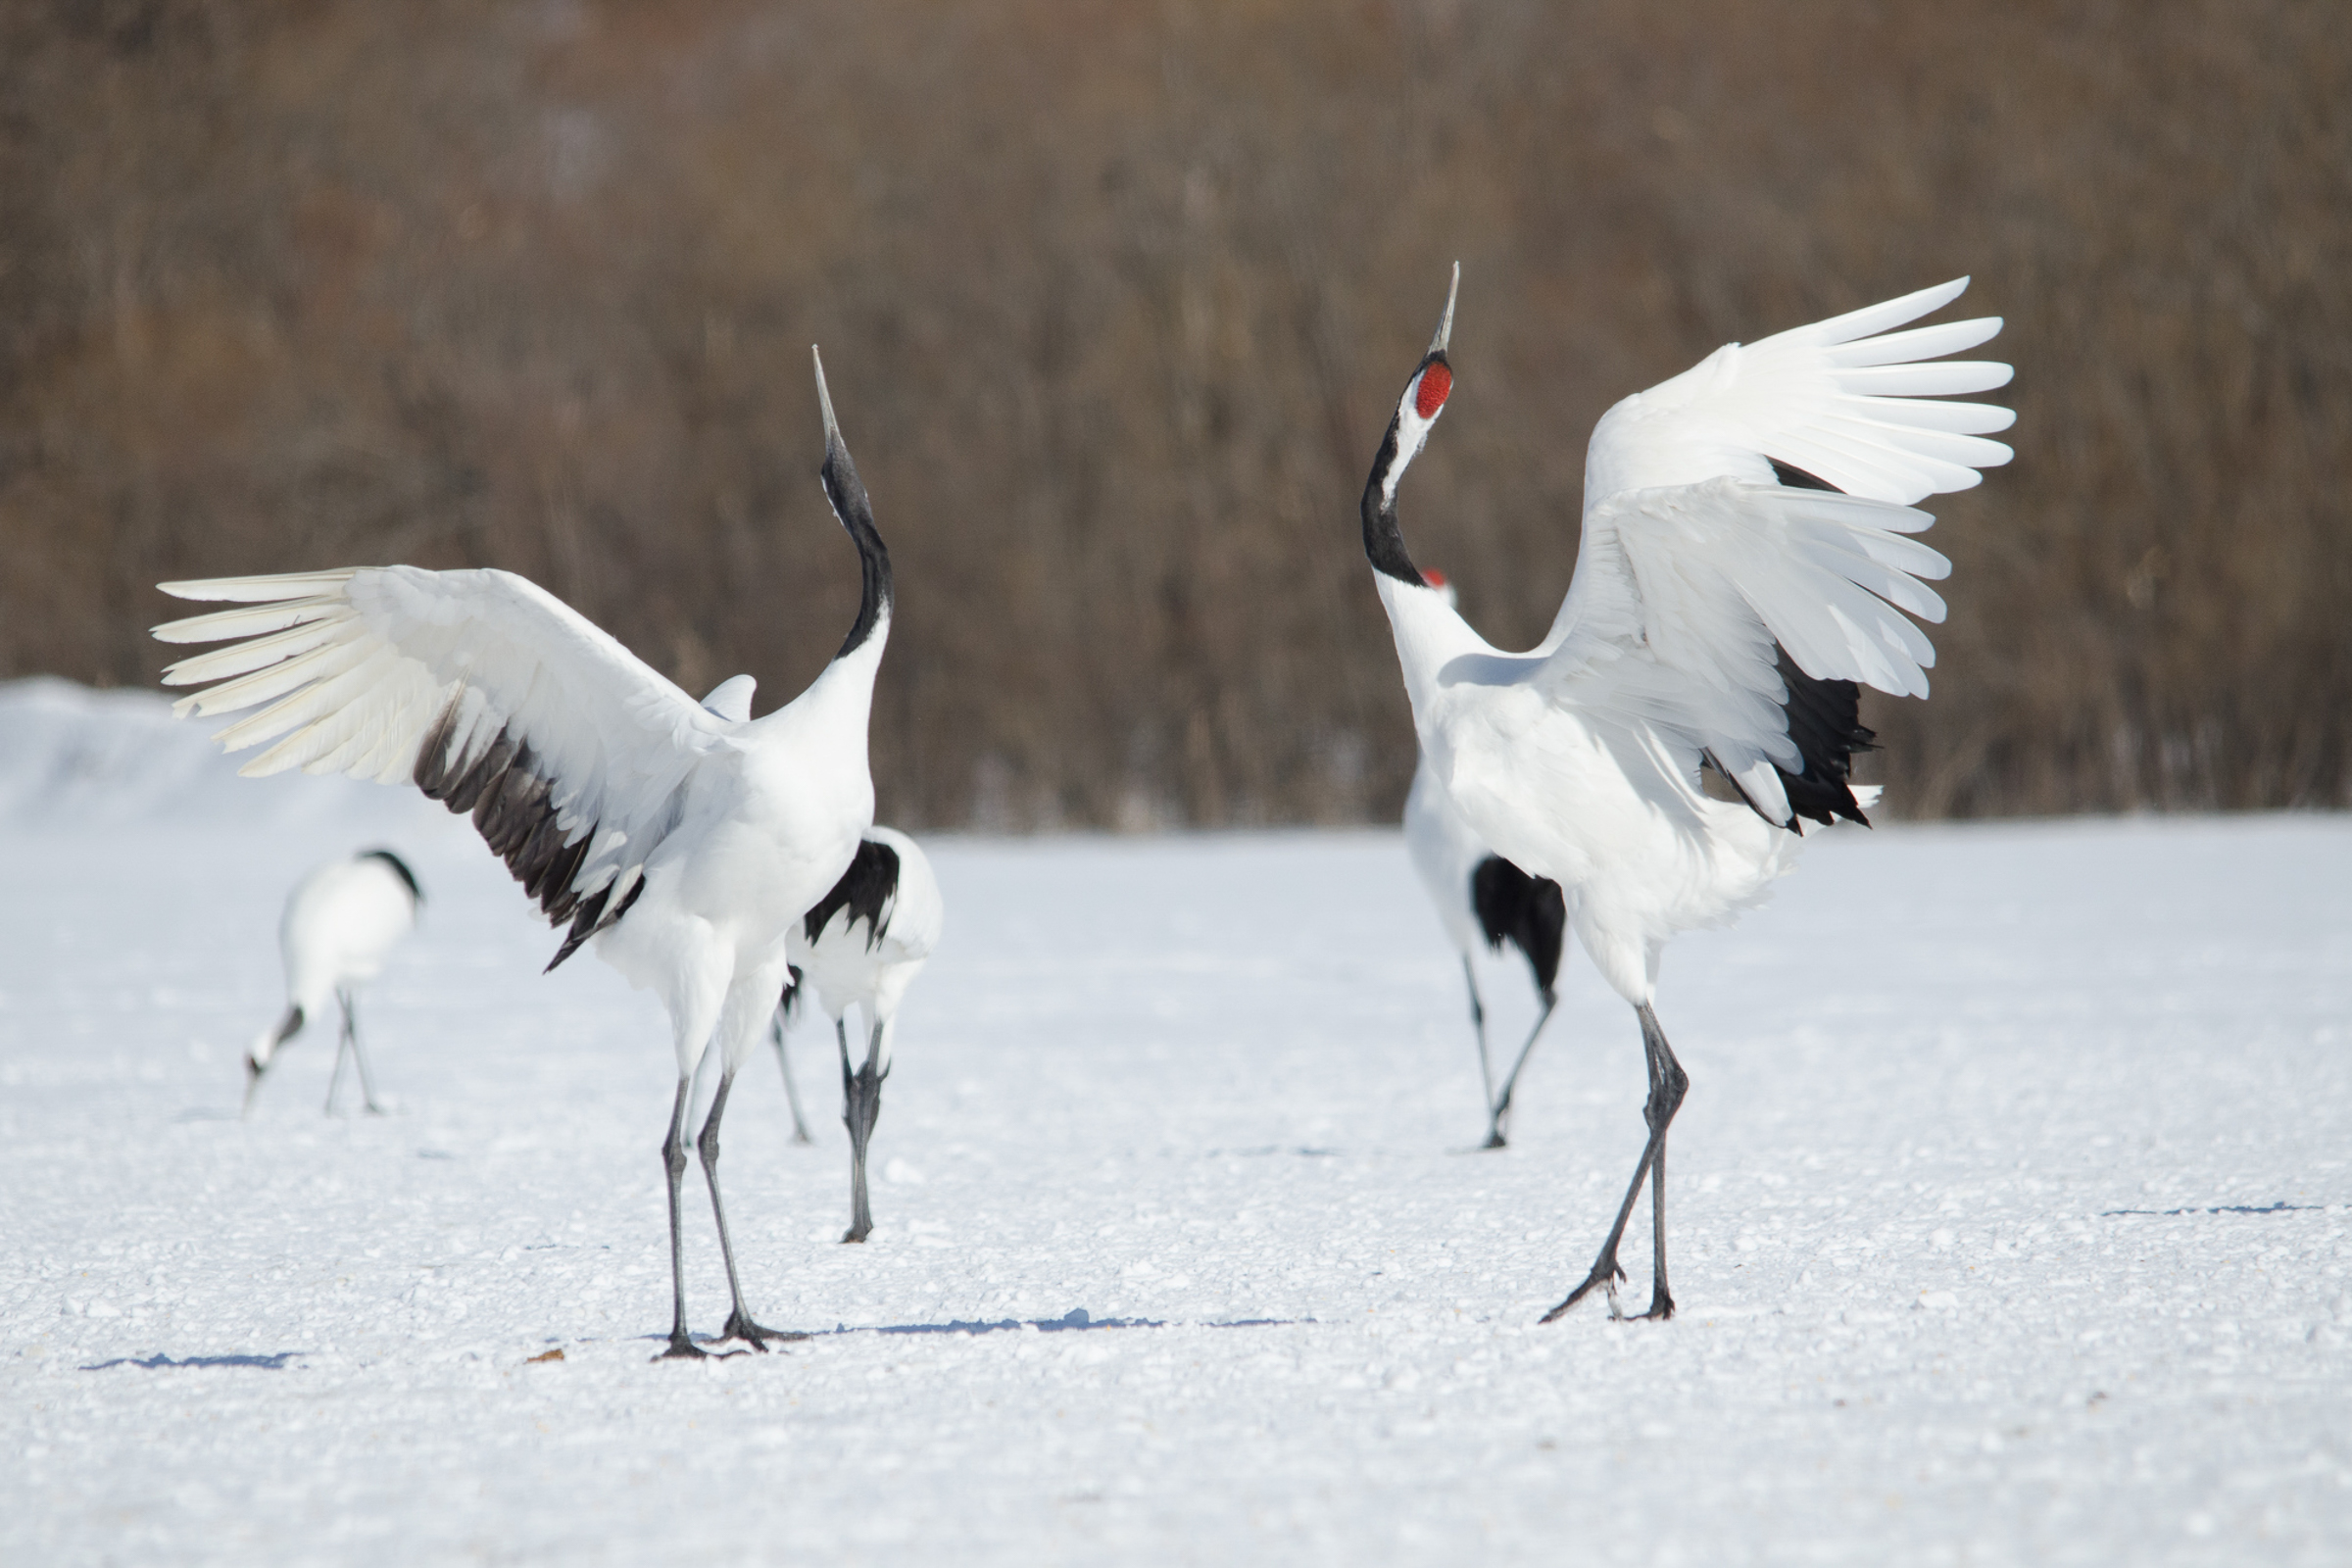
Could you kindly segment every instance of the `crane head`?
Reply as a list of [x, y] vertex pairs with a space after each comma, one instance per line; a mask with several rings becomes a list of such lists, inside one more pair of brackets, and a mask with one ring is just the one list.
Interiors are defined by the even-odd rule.
[[1401, 476], [1423, 448], [1449, 396], [1453, 382], [1447, 352], [1460, 273], [1458, 261], [1453, 266], [1446, 304], [1430, 345], [1399, 397], [1362, 498], [1362, 515], [1366, 553], [1375, 570], [1395, 580], [1416, 586], [1429, 586], [1411, 564], [1396, 523], [1396, 499]]
[[870, 499], [859, 477], [837, 421], [818, 350], [813, 344], [811, 352], [825, 433], [825, 458], [818, 477], [838, 520], [858, 547], [861, 564], [862, 590], [859, 613], [837, 659], [863, 645], [886, 615], [893, 596], [889, 556], [875, 527]]
[[1428, 349], [1400, 396], [1395, 423], [1395, 449], [1380, 478], [1384, 498], [1393, 505], [1396, 489], [1405, 469], [1419, 454], [1446, 404], [1454, 383], [1447, 354], [1460, 272], [1458, 262], [1453, 266], [1446, 309]]

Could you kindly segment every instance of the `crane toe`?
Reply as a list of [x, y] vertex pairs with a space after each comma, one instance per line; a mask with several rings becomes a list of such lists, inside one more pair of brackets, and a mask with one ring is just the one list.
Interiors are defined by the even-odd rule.
[[806, 1332], [777, 1330], [760, 1325], [738, 1310], [729, 1316], [722, 1333], [722, 1338], [741, 1341], [764, 1354], [770, 1342], [806, 1341], [809, 1336]]

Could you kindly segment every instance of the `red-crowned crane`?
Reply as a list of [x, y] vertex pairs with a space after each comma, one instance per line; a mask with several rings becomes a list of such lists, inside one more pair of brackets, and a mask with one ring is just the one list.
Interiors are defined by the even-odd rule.
[[[1509, 1119], [1517, 1079], [1556, 1004], [1556, 978], [1564, 948], [1566, 908], [1559, 886], [1549, 879], [1533, 877], [1488, 848], [1452, 806], [1424, 763], [1417, 768], [1401, 818], [1409, 855], [1444, 928], [1457, 952], [1468, 990], [1489, 1123], [1485, 1149], [1506, 1148]], [[1480, 946], [1498, 953], [1506, 942], [1521, 951], [1538, 993], [1539, 1013], [1498, 1090], [1494, 1077], [1487, 1039], [1485, 1009], [1473, 963], [1473, 952]]]
[[[1934, 400], [2006, 385], [2007, 365], [1941, 359], [1990, 340], [2001, 324], [1989, 318], [1895, 330], [1956, 299], [1965, 277], [1745, 346], [1727, 345], [1685, 373], [1616, 404], [1597, 423], [1588, 449], [1581, 544], [1575, 575], [1544, 647], [1516, 657], [1486, 644], [1411, 564], [1397, 520], [1396, 490], [1453, 390], [1447, 347], [1455, 296], [1397, 402], [1360, 502], [1363, 542], [1393, 632], [1428, 772], [1474, 833], [1516, 865], [1560, 884], [1575, 938], [1639, 1017], [1648, 1075], [1644, 1147], [1614, 1222], [1588, 1275], [1544, 1320], [1554, 1319], [1598, 1288], [1617, 1313], [1618, 1247], [1645, 1180], [1653, 1198], [1653, 1291], [1646, 1317], [1672, 1316], [1665, 1245], [1665, 1138], [1689, 1084], [1652, 1008], [1661, 954], [1676, 932], [1723, 923], [1761, 901], [1800, 848], [1799, 821], [1866, 820], [1849, 779], [1851, 754], [1872, 738], [1858, 720], [1858, 684], [1924, 699], [1934, 648], [1902, 612], [1939, 621], [1944, 604], [1923, 581], [1949, 573], [1944, 558], [1909, 537], [1933, 521], [1914, 502], [1972, 486], [2012, 452], [1986, 436], [2014, 422], [2004, 407]], [[1700, 769], [1715, 768], [1740, 799], [1710, 799]]]
[[[897, 1011], [906, 993], [936, 948], [944, 924], [944, 902], [928, 858], [914, 841], [896, 829], [877, 826], [867, 831], [848, 871], [797, 925], [787, 941], [795, 977], [781, 998], [775, 1043], [798, 1122], [799, 1110], [785, 1054], [782, 1022], [812, 992], [817, 1007], [833, 1021], [840, 1054], [845, 1121], [852, 1144], [852, 1223], [842, 1241], [861, 1244], [871, 1232], [866, 1168], [868, 1144], [878, 1117], [882, 1083], [890, 1071]], [[867, 1038], [863, 1063], [854, 1069], [845, 1019], [851, 1006], [858, 1007]]]
[[209, 714], [270, 705], [218, 735], [228, 750], [275, 742], [242, 771], [261, 775], [294, 767], [415, 785], [472, 821], [552, 922], [570, 921], [551, 970], [586, 943], [633, 984], [660, 996], [670, 1018], [678, 1079], [662, 1152], [667, 1186], [674, 1314], [663, 1357], [702, 1356], [686, 1330], [680, 1208], [689, 1089], [707, 1049], [719, 1049], [721, 1076], [697, 1142], [732, 1298], [723, 1335], [759, 1348], [789, 1335], [758, 1325], [745, 1303], [716, 1175], [719, 1127], [735, 1072], [766, 1027], [787, 975], [786, 934], [843, 874], [872, 815], [867, 718], [893, 605], [890, 562], [829, 401], [819, 359], [815, 370], [826, 445], [819, 482], [861, 558], [862, 602], [839, 653], [801, 696], [760, 719], [725, 717], [696, 702], [587, 619], [529, 581], [503, 571], [370, 567], [162, 585], [180, 599], [236, 601], [243, 606], [157, 627], [168, 643], [236, 642], [172, 665], [168, 684], [220, 683], [180, 701], [177, 712]]
[[281, 918], [279, 935], [289, 1005], [278, 1023], [258, 1037], [245, 1055], [246, 1081], [242, 1114], [249, 1114], [261, 1081], [276, 1056], [312, 1020], [322, 1015], [330, 999], [340, 1006], [341, 1029], [324, 1109], [332, 1112], [347, 1054], [355, 1062], [368, 1113], [381, 1115], [356, 1024], [355, 990], [360, 983], [376, 978], [389, 952], [415, 928], [422, 894], [411, 868], [391, 850], [375, 849], [314, 868], [290, 891]]

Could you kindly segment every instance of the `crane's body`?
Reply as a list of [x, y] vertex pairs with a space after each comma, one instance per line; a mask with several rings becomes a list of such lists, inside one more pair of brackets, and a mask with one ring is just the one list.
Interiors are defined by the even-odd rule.
[[234, 642], [167, 670], [168, 684], [220, 683], [179, 702], [176, 711], [212, 713], [270, 704], [219, 735], [230, 750], [273, 740], [243, 771], [259, 775], [293, 767], [414, 784], [472, 821], [552, 922], [570, 922], [550, 969], [586, 944], [634, 985], [657, 993], [669, 1015], [678, 1080], [662, 1154], [668, 1182], [673, 1296], [668, 1356], [701, 1356], [686, 1330], [679, 1206], [690, 1085], [707, 1050], [721, 1052], [719, 1083], [698, 1144], [727, 1269], [732, 1307], [724, 1332], [761, 1348], [780, 1334], [756, 1324], [745, 1304], [716, 1177], [719, 1127], [734, 1074], [763, 1031], [787, 975], [786, 933], [847, 868], [872, 813], [866, 720], [893, 609], [889, 561], [826, 394], [820, 363], [816, 374], [827, 446], [819, 480], [861, 560], [860, 612], [837, 657], [799, 698], [763, 718], [750, 718], [750, 678], [738, 676], [724, 710], [699, 705], [585, 618], [524, 578], [494, 570], [436, 572], [401, 565], [163, 585], [180, 598], [238, 601], [246, 607], [157, 627], [166, 642]]
[[[1563, 887], [1572, 930], [1610, 985], [1629, 1000], [1647, 1001], [1654, 994], [1656, 955], [1680, 931], [1720, 924], [1762, 900], [1773, 882], [1792, 866], [1802, 842], [1798, 834], [1768, 823], [1743, 804], [1708, 798], [1692, 759], [1687, 772], [1671, 747], [1642, 724], [1554, 708], [1536, 684], [1540, 662], [1488, 649], [1456, 616], [1453, 627], [1415, 624], [1415, 666], [1429, 671], [1413, 701], [1428, 768], [1472, 833], [1515, 864], [1533, 869]], [[1409, 601], [1391, 611], [1399, 622], [1421, 622], [1426, 607]], [[1533, 798], [1547, 803], [1541, 812], [1523, 808]]]
[[[839, 882], [788, 932], [787, 945], [795, 979], [781, 1000], [774, 1039], [780, 1066], [792, 1091], [782, 1022], [808, 995], [834, 1024], [844, 1092], [844, 1120], [852, 1139], [852, 1223], [843, 1241], [861, 1244], [872, 1230], [866, 1173], [867, 1148], [878, 1117], [882, 1082], [890, 1073], [897, 1011], [907, 990], [936, 948], [944, 923], [944, 902], [928, 858], [913, 840], [894, 828], [870, 827]], [[861, 1013], [867, 1036], [863, 1063], [854, 1067], [845, 1019], [853, 1006]]]
[[325, 1106], [332, 1111], [346, 1054], [355, 1059], [368, 1112], [381, 1114], [360, 1042], [356, 1020], [356, 989], [378, 976], [388, 954], [416, 928], [421, 894], [411, 868], [392, 851], [377, 849], [314, 868], [289, 893], [278, 930], [289, 1006], [276, 1025], [259, 1035], [246, 1055], [245, 1112], [249, 1114], [256, 1092], [276, 1054], [333, 1001], [340, 1006], [341, 1030]]
[[[2006, 408], [1935, 400], [2006, 384], [2008, 366], [1939, 359], [1994, 336], [1997, 318], [1896, 329], [1958, 297], [1965, 278], [1748, 345], [1727, 345], [1686, 373], [1617, 404], [1596, 425], [1588, 454], [1582, 538], [1575, 576], [1544, 644], [1520, 656], [1488, 645], [1410, 563], [1396, 516], [1397, 483], [1432, 432], [1454, 384], [1447, 352], [1454, 301], [1399, 400], [1361, 500], [1363, 542], [1393, 632], [1426, 769], [1473, 834], [1529, 874], [1559, 883], [1570, 926], [1607, 982], [1637, 1009], [1648, 1067], [1647, 1141], [1614, 1226], [1589, 1275], [1549, 1316], [1605, 1287], [1614, 1312], [1618, 1243], [1645, 1180], [1653, 1195], [1653, 1317], [1672, 1315], [1664, 1244], [1665, 1140], [1688, 1084], [1652, 1007], [1663, 947], [1676, 932], [1722, 923], [1762, 900], [1801, 848], [1800, 821], [1861, 820], [1872, 792], [1850, 785], [1850, 757], [1873, 739], [1857, 718], [1859, 685], [1924, 698], [1934, 648], [1901, 612], [1940, 620], [1944, 605], [1923, 580], [1947, 574], [1944, 559], [1910, 538], [1934, 520], [1911, 505], [1931, 494], [1970, 487], [2011, 452], [1984, 436], [2013, 422]], [[1718, 770], [1740, 799], [1713, 800], [1702, 786], [1701, 767]]]
[[[1416, 769], [1402, 818], [1407, 850], [1443, 927], [1457, 952], [1468, 991], [1489, 1123], [1485, 1149], [1505, 1148], [1517, 1080], [1556, 1005], [1556, 979], [1565, 938], [1565, 903], [1556, 882], [1531, 876], [1493, 850], [1470, 827], [1423, 761]], [[1525, 957], [1538, 995], [1539, 1014], [1498, 1089], [1494, 1081], [1486, 1033], [1486, 1010], [1472, 956], [1480, 947], [1498, 953], [1507, 942]]]

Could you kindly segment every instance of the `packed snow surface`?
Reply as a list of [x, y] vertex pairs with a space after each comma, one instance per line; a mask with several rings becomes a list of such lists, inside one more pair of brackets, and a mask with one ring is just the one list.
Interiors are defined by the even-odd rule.
[[[1484, 1126], [1460, 977], [1393, 832], [930, 842], [950, 907], [946, 944], [907, 1001], [876, 1138], [873, 1240], [846, 1247], [847, 1160], [830, 1032], [795, 1039], [819, 1143], [793, 1147], [773, 1056], [753, 1060], [729, 1109], [722, 1172], [755, 1312], [812, 1336], [782, 1353], [655, 1365], [669, 1307], [660, 1144], [673, 1068], [661, 1010], [587, 956], [543, 978], [556, 940], [466, 826], [408, 793], [307, 778], [240, 782], [152, 700], [38, 683], [0, 689], [0, 1562], [1751, 1563], [2346, 1563], [2352, 1541], [2352, 820], [2323, 815], [1835, 831], [1762, 911], [1670, 951], [1658, 1009], [1693, 1083], [1673, 1137], [1670, 1253], [1682, 1314], [1670, 1323], [1612, 1323], [1598, 1301], [1536, 1326], [1589, 1264], [1640, 1150], [1642, 1074], [1635, 1018], [1572, 954], [1559, 1011], [1523, 1083], [1509, 1151], [1472, 1153]], [[399, 849], [424, 883], [423, 926], [359, 1003], [387, 1117], [323, 1118], [331, 1028], [289, 1047], [242, 1122], [240, 1051], [283, 1006], [273, 931], [285, 890], [318, 860], [381, 843]], [[688, 1173], [689, 1302], [698, 1332], [724, 1319], [725, 1291], [698, 1171]], [[1533, 1011], [1522, 970], [1485, 972], [1499, 1050]], [[1646, 1208], [1628, 1239], [1629, 1307], [1647, 1300]]]

